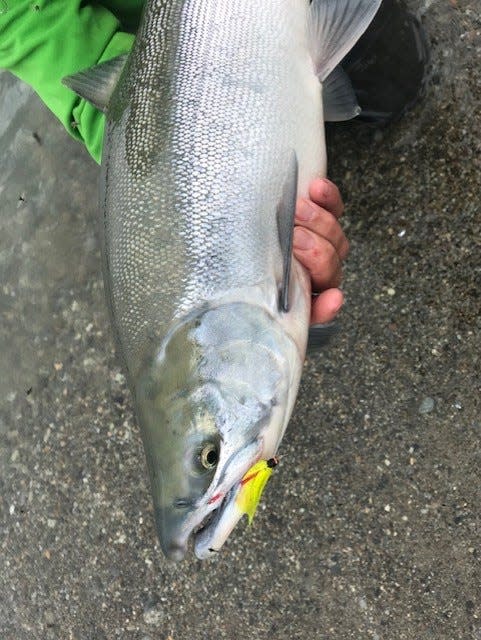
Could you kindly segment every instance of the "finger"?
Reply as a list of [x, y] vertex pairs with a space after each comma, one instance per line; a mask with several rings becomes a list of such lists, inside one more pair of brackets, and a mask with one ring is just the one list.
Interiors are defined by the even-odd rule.
[[342, 264], [337, 252], [334, 247], [328, 240], [319, 237], [311, 231], [297, 225], [294, 230], [294, 253], [296, 257], [309, 272], [311, 277], [313, 291], [322, 291], [329, 288], [339, 286], [342, 278]]
[[313, 299], [311, 311], [311, 324], [322, 324], [331, 322], [336, 317], [344, 302], [344, 295], [339, 289], [333, 288], [325, 291]]
[[345, 259], [349, 251], [349, 243], [336, 217], [324, 209], [307, 199], [302, 198], [297, 202], [296, 215], [296, 223], [312, 231], [317, 235], [326, 239], [334, 246], [341, 260]]
[[343, 214], [344, 208], [344, 204], [338, 187], [332, 182], [326, 178], [322, 179], [317, 179], [311, 182], [309, 189], [309, 195], [313, 202], [325, 209], [338, 218]]

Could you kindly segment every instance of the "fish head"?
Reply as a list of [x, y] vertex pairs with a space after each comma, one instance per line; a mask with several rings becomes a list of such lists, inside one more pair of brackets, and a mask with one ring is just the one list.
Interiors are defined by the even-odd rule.
[[196, 555], [202, 558], [212, 555], [225, 541], [242, 514], [233, 507], [243, 478], [256, 461], [274, 456], [284, 432], [292, 406], [292, 359], [296, 360], [294, 368], [299, 368], [301, 360], [298, 349], [266, 312], [259, 308], [249, 309], [250, 305], [232, 305], [205, 311], [202, 315], [183, 323], [168, 335], [161, 349], [138, 382], [135, 390], [137, 409], [150, 475], [157, 529], [162, 550], [170, 559], [179, 560], [185, 555], [190, 537], [195, 532]]

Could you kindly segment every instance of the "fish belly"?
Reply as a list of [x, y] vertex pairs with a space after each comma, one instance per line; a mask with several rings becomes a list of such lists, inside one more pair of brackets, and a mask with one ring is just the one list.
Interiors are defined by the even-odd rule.
[[115, 329], [130, 374], [134, 377], [174, 323], [203, 306], [228, 298], [256, 296], [254, 303], [273, 307], [282, 272], [276, 213], [294, 150], [299, 162], [299, 195], [306, 195], [310, 179], [325, 172], [325, 152], [320, 85], [314, 73], [307, 42], [308, 3], [303, 0], [195, 0], [179, 1], [149, 3], [128, 65], [109, 109], [103, 162], [106, 179], [104, 229], [105, 277]]

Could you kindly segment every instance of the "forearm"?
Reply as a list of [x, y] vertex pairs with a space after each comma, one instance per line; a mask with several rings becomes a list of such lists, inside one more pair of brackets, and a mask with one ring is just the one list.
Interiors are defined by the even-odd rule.
[[94, 159], [100, 162], [104, 127], [104, 116], [91, 105], [74, 94], [61, 83], [62, 78], [128, 51], [131, 47], [134, 36], [121, 31], [119, 22], [115, 16], [104, 7], [97, 5], [82, 6], [81, 0], [48, 1], [40, 0], [35, 4], [28, 0], [9, 0], [8, 6], [0, 16], [0, 68], [7, 69], [31, 86], [59, 119], [72, 136], [84, 142]]

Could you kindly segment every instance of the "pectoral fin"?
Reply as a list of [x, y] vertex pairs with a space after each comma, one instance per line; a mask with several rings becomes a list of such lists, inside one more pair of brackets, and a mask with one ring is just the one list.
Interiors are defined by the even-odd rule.
[[283, 260], [283, 275], [280, 289], [279, 304], [280, 310], [287, 312], [289, 309], [289, 284], [292, 260], [293, 242], [294, 223], [297, 199], [298, 179], [298, 161], [295, 152], [293, 151], [289, 161], [287, 174], [281, 198], [277, 211], [278, 234]]
[[88, 101], [102, 111], [105, 111], [127, 60], [128, 54], [124, 54], [88, 69], [66, 77], [62, 79], [62, 83], [80, 96]]
[[350, 79], [342, 67], [337, 66], [329, 75], [324, 82], [322, 88], [324, 120], [330, 122], [336, 122], [348, 120], [353, 118], [360, 114], [361, 110], [358, 104]]
[[381, 0], [313, 0], [310, 6], [310, 17], [309, 21], [311, 52], [319, 80], [323, 82], [351, 49], [366, 29], [374, 17], [381, 3]]

